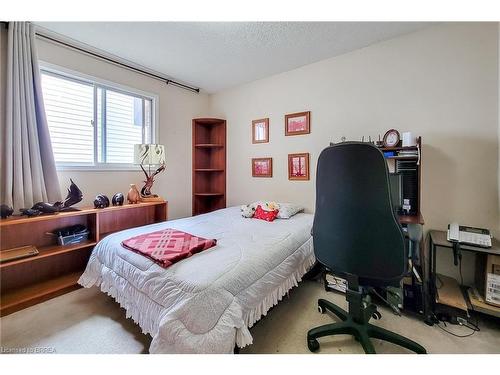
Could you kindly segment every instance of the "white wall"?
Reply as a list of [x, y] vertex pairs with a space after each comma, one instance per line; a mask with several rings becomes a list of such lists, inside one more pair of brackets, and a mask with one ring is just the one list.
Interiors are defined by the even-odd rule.
[[[204, 94], [196, 94], [164, 83], [134, 72], [72, 50], [38, 39], [38, 51], [40, 60], [79, 72], [155, 94], [159, 96], [159, 143], [166, 144], [167, 156], [167, 167], [166, 171], [157, 176], [153, 191], [169, 201], [169, 218], [183, 217], [191, 215], [191, 119], [198, 117], [206, 117], [208, 113], [208, 96]], [[64, 196], [69, 183], [70, 176], [84, 192], [84, 200], [82, 204], [87, 205], [91, 204], [96, 194], [103, 193], [110, 197], [117, 192], [128, 193], [129, 183], [136, 183], [140, 189], [144, 176], [142, 171], [59, 171], [61, 190]]]
[[[450, 221], [491, 228], [496, 235], [500, 235], [498, 180], [499, 155], [498, 150], [498, 32], [496, 23], [464, 23], [460, 24], [442, 24], [284, 73], [211, 95], [210, 108], [213, 115], [228, 119], [228, 205], [247, 203], [262, 198], [303, 203], [312, 211], [315, 200], [314, 188], [316, 161], [320, 151], [332, 141], [339, 141], [343, 135], [350, 140], [360, 140], [362, 136], [375, 138], [390, 128], [413, 132], [423, 138], [422, 210], [426, 223], [425, 229], [444, 229]], [[287, 153], [311, 152], [311, 181], [287, 181]], [[284, 137], [284, 114], [311, 110], [311, 135]], [[255, 145], [251, 144], [251, 120], [270, 117], [270, 143]], [[251, 178], [251, 157], [273, 157], [274, 178]]]

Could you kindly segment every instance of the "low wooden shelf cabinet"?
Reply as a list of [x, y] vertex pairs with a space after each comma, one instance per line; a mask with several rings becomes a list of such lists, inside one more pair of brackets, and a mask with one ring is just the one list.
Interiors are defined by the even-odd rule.
[[[30, 218], [24, 217], [12, 217], [0, 220], [0, 251], [31, 245], [36, 247], [39, 253], [33, 256], [0, 263], [0, 317], [79, 288], [77, 281], [84, 270], [92, 250], [99, 240], [112, 233], [126, 229], [166, 221], [167, 217], [168, 203], [164, 201], [133, 204], [129, 204], [101, 209], [83, 208], [76, 211], [67, 212]], [[78, 244], [64, 245], [58, 245], [56, 237], [50, 234], [58, 229], [77, 224], [81, 224], [86, 226], [90, 232], [87, 240]]]

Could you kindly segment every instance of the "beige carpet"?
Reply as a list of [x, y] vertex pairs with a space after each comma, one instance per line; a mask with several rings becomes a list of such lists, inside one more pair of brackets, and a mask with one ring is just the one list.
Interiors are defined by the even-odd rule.
[[[57, 353], [147, 353], [152, 338], [142, 334], [139, 327], [130, 320], [125, 318], [125, 312], [109, 297], [94, 288], [79, 290], [7, 316], [0, 319], [1, 341], [2, 350], [16, 348], [46, 348]], [[316, 302], [317, 298], [326, 298], [346, 308], [345, 296], [338, 294], [325, 292], [321, 284], [311, 281], [305, 281], [291, 291], [288, 299], [287, 297], [251, 330], [254, 340], [254, 344], [241, 350], [242, 353], [308, 353], [305, 337], [309, 328], [335, 321], [327, 314], [323, 315], [317, 312]], [[430, 327], [418, 320], [409, 316], [396, 317], [388, 309], [381, 307], [382, 319], [375, 324], [402, 334], [420, 343], [431, 353], [500, 353], [500, 321], [492, 319], [479, 320], [481, 331], [468, 338], [457, 338], [443, 331], [436, 326]], [[345, 335], [320, 339], [321, 346], [320, 353], [363, 353], [361, 347], [352, 337]], [[394, 345], [380, 341], [374, 340], [375, 349], [380, 353], [404, 353], [408, 351]], [[464, 327], [452, 326], [448, 328], [459, 335], [471, 332]]]

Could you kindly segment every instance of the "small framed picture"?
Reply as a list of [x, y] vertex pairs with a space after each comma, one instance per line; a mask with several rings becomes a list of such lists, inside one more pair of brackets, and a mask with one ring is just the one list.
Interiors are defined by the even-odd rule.
[[288, 154], [288, 176], [289, 180], [310, 180], [309, 167], [309, 153], [300, 153], [298, 154]]
[[306, 111], [308, 112], [303, 112], [285, 115], [285, 134], [286, 136], [306, 134], [310, 134], [310, 111]]
[[252, 177], [272, 177], [272, 158], [252, 158]]
[[269, 118], [263, 118], [265, 119], [253, 120], [252, 123], [252, 142], [253, 144], [262, 143], [268, 143], [269, 141]]

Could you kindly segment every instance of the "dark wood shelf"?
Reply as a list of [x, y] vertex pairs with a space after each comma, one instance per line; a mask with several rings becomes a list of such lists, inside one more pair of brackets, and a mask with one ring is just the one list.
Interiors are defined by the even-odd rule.
[[192, 120], [198, 124], [196, 125], [205, 126], [212, 126], [225, 125], [225, 120], [220, 119], [216, 118], [198, 118]]
[[419, 224], [423, 225], [425, 224], [424, 219], [421, 213], [419, 211], [419, 213], [412, 215], [398, 215], [398, 219], [401, 224]]
[[20, 216], [12, 216], [8, 218], [4, 219], [0, 219], [0, 227], [7, 227], [5, 226], [24, 224], [50, 220], [58, 220], [71, 217], [78, 216], [94, 214], [98, 210], [91, 208], [82, 208], [74, 211], [62, 212], [51, 214], [46, 214], [34, 217]]
[[418, 160], [418, 156], [404, 156], [399, 155], [395, 156], [388, 156], [384, 157], [387, 159], [402, 160]]
[[[77, 280], [86, 267], [91, 251], [100, 239], [101, 233], [107, 234], [126, 229], [165, 221], [167, 217], [168, 203], [164, 201], [156, 201], [97, 209], [93, 208], [82, 208], [78, 210], [48, 215], [41, 215], [33, 218], [19, 217], [10, 218], [0, 221], [0, 252], [22, 246], [32, 245], [38, 249], [39, 254], [25, 258], [8, 261], [0, 264], [0, 317], [65, 293], [78, 287]], [[56, 239], [46, 234], [71, 225], [85, 225], [90, 231], [89, 239], [81, 243], [69, 245], [55, 245]]]
[[401, 147], [403, 146], [391, 147], [380, 147], [380, 150], [385, 151], [414, 151], [418, 149], [419, 148], [418, 145], [414, 145], [416, 146], [409, 146]]
[[224, 193], [194, 193], [195, 196], [224, 196]]
[[226, 207], [226, 121], [222, 119], [210, 118], [201, 118], [192, 120], [193, 153], [192, 156], [192, 214], [195, 215], [206, 213]]
[[98, 209], [93, 209], [100, 213], [103, 212], [111, 211], [120, 210], [120, 211], [130, 209], [135, 209], [139, 207], [141, 207], [156, 206], [160, 204], [165, 203], [165, 201], [153, 201], [149, 202], [141, 202], [134, 204], [124, 204], [121, 206], [110, 206], [106, 208]]
[[195, 144], [195, 147], [198, 148], [221, 148], [225, 146], [223, 144], [209, 143], [202, 143], [200, 144]]
[[34, 217], [20, 216], [12, 216], [8, 218], [4, 219], [0, 219], [0, 227], [3, 227], [13, 225], [24, 224], [50, 220], [58, 220], [71, 217], [78, 216], [95, 214], [109, 211], [118, 210], [131, 209], [139, 207], [152, 206], [156, 205], [162, 202], [140, 202], [136, 204], [125, 204], [121, 206], [112, 206], [105, 208], [101, 209], [97, 209], [92, 207], [81, 207], [74, 211], [62, 212], [57, 213], [53, 214], [45, 214], [38, 216]]
[[11, 291], [7, 291], [2, 294], [0, 309], [0, 315], [3, 316], [56, 296], [66, 293], [79, 287], [77, 282], [82, 272], [74, 272], [72, 273], [57, 277], [43, 282], [39, 282], [35, 284], [22, 288]]
[[61, 254], [82, 249], [94, 247], [98, 243], [91, 240], [87, 240], [80, 243], [71, 245], [53, 245], [45, 246], [38, 248], [39, 254], [37, 255], [5, 262], [0, 264], [0, 269], [4, 268], [9, 267], [23, 263], [28, 262], [39, 260], [44, 258]]

